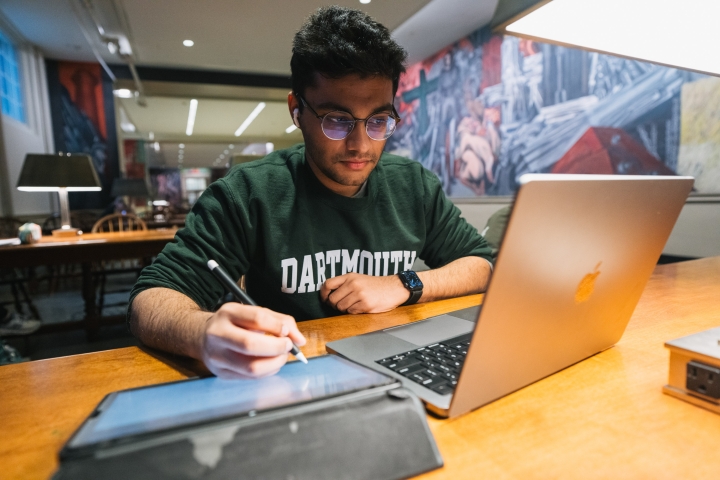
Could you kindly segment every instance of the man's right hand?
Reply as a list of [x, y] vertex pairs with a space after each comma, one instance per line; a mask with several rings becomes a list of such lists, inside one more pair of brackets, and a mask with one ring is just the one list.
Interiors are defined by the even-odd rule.
[[300, 347], [307, 342], [298, 329], [295, 320], [290, 316], [278, 313], [265, 308], [232, 303], [226, 303], [207, 320], [202, 343], [202, 359], [208, 369], [218, 377], [227, 378], [255, 378], [275, 374], [286, 362], [293, 342]]

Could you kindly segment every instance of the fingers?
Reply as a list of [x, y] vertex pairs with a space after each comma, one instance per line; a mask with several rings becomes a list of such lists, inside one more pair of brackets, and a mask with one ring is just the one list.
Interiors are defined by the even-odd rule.
[[232, 303], [224, 304], [208, 321], [204, 334], [202, 358], [209, 370], [215, 374], [224, 378], [256, 378], [276, 373], [287, 361], [293, 342], [303, 346], [306, 342], [292, 317], [263, 308]]
[[286, 337], [276, 337], [257, 332], [250, 331], [239, 328], [231, 324], [228, 324], [211, 330], [207, 332], [208, 338], [211, 339], [216, 346], [241, 354], [254, 357], [273, 357], [285, 354], [292, 348], [292, 342]]
[[227, 379], [239, 379], [258, 378], [272, 375], [278, 372], [283, 365], [287, 362], [287, 355], [269, 358], [252, 358], [232, 353], [214, 358], [208, 367], [213, 373], [219, 377]]
[[289, 336], [293, 342], [300, 346], [304, 345], [306, 341], [304, 337], [300, 332], [294, 319], [290, 316], [286, 315], [264, 308], [244, 305], [237, 303], [226, 303], [218, 310], [217, 314], [221, 315], [227, 315], [229, 320], [235, 325], [244, 329], [269, 333], [277, 337], [285, 337]]
[[323, 302], [328, 302], [328, 298], [331, 293], [339, 288], [350, 278], [351, 274], [346, 274], [327, 279], [323, 284], [320, 290], [320, 297]]

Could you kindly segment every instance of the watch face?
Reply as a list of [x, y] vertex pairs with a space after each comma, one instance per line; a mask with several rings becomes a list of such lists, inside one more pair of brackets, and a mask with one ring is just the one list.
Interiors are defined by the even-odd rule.
[[406, 287], [412, 291], [420, 290], [424, 287], [422, 282], [415, 272], [411, 271], [405, 271], [400, 274], [404, 282]]

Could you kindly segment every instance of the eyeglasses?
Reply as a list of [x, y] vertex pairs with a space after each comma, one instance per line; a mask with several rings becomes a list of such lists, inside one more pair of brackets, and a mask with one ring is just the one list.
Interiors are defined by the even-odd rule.
[[326, 137], [333, 140], [341, 140], [349, 136], [357, 122], [365, 122], [367, 135], [372, 139], [378, 141], [383, 141], [390, 137], [394, 132], [401, 119], [397, 114], [394, 108], [392, 113], [383, 112], [374, 114], [364, 119], [358, 119], [349, 113], [340, 110], [332, 111], [324, 115], [319, 115], [300, 95], [296, 95], [304, 105], [308, 107], [317, 118], [321, 120], [321, 128]]

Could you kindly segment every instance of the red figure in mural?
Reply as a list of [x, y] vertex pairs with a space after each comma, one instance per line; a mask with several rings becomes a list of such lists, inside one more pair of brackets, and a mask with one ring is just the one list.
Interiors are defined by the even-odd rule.
[[99, 118], [100, 114], [97, 99], [95, 93], [95, 89], [101, 81], [94, 72], [87, 71], [89, 69], [79, 68], [73, 73], [71, 79], [75, 88], [75, 103], [79, 110], [86, 114], [94, 126], [100, 131], [100, 123]]
[[601, 174], [664, 175], [674, 175], [674, 172], [654, 156], [641, 144], [620, 128], [591, 127], [583, 135], [552, 168], [552, 173]]

